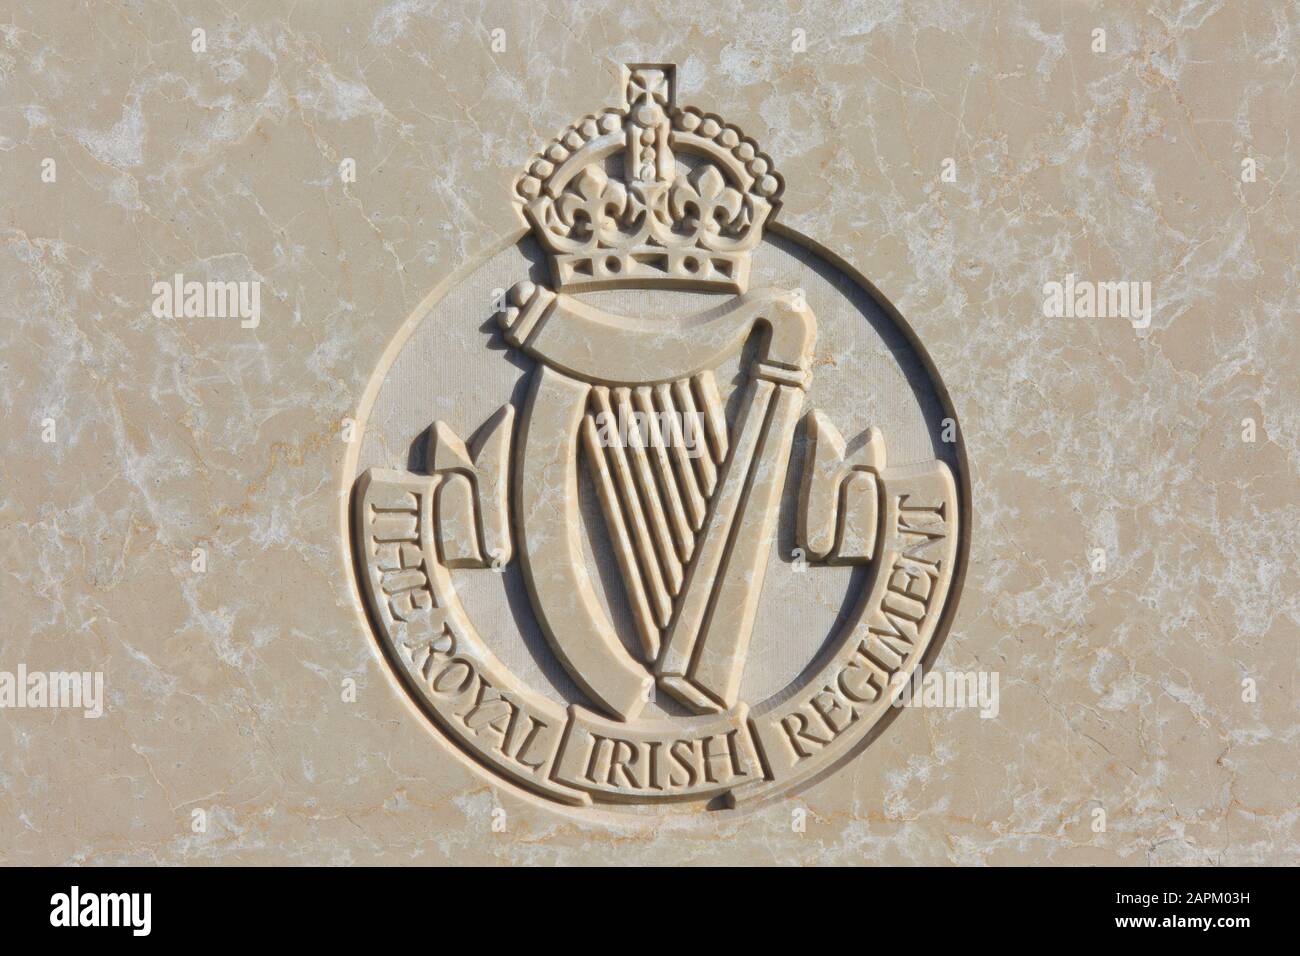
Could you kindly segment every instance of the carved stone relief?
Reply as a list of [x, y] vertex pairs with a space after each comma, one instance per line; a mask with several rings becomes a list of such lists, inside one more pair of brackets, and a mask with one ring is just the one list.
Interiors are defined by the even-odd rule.
[[[440, 733], [491, 773], [558, 804], [720, 808], [767, 801], [835, 768], [859, 750], [932, 645], [953, 604], [964, 528], [956, 450], [937, 441], [944, 392], [906, 330], [860, 279], [788, 232], [774, 232], [784, 182], [754, 140], [712, 114], [678, 106], [672, 65], [626, 66], [623, 103], [578, 120], [539, 152], [515, 184], [514, 201], [529, 229], [461, 283], [472, 287], [519, 270], [479, 312], [448, 304], [453, 351], [474, 347], [462, 324], [469, 311], [481, 355], [516, 377], [485, 421], [431, 419], [406, 434], [415, 468], [395, 467], [373, 445], [354, 487], [352, 530], [357, 572], [378, 641]], [[806, 629], [824, 626], [826, 602], [810, 582], [822, 573], [839, 584], [834, 621], [813, 647], [772, 616], [764, 599], [770, 583], [782, 602], [821, 601]], [[875, 385], [906, 395], [895, 421], [842, 420], [848, 443], [813, 387], [823, 377], [838, 409], [869, 409]], [[893, 380], [842, 381], [837, 356], [866, 345]], [[399, 357], [380, 391], [380, 405], [395, 410], [416, 360]], [[508, 606], [517, 631], [477, 625], [470, 604]], [[438, 389], [480, 391], [471, 356]], [[754, 654], [781, 661], [760, 680], [745, 677]], [[416, 335], [437, 342], [437, 302]], [[533, 661], [522, 675], [500, 655], [519, 657], [521, 643]], [[902, 457], [887, 453], [894, 424], [903, 432]]]

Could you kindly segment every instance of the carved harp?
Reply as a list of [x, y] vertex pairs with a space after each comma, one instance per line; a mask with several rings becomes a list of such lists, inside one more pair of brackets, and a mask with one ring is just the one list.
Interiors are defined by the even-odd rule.
[[[583, 119], [545, 148], [515, 185], [523, 213], [548, 253], [554, 291], [527, 281], [516, 284], [501, 322], [508, 342], [539, 361], [521, 428], [515, 508], [521, 534], [521, 564], [542, 627], [567, 670], [597, 703], [624, 720], [634, 716], [648, 698], [652, 680], [696, 712], [718, 712], [735, 705], [810, 361], [816, 323], [798, 296], [770, 289], [747, 293], [750, 256], [779, 200], [781, 182], [753, 142], [712, 116], [675, 107], [671, 66], [635, 63], [626, 69], [625, 106]], [[590, 468], [634, 619], [644, 662], [629, 655], [595, 596], [579, 543], [577, 471], [580, 457]], [[647, 318], [616, 315], [582, 302], [571, 293], [610, 288], [694, 289], [735, 294], [724, 305], [697, 315]], [[766, 329], [761, 354], [748, 370], [738, 415], [728, 431], [713, 371], [739, 350], [758, 326]], [[702, 454], [688, 455], [680, 434], [662, 434], [684, 415], [703, 424]], [[631, 428], [628, 441], [601, 441], [601, 424], [645, 415], [648, 441]]]
[[[534, 602], [554, 647], [587, 692], [615, 713], [627, 717], [646, 701], [648, 666], [661, 687], [696, 712], [716, 712], [734, 706], [773, 538], [794, 428], [800, 414], [815, 330], [814, 317], [791, 296], [770, 289], [737, 297], [719, 309], [683, 318], [643, 320], [614, 315], [534, 286], [527, 302], [508, 311], [507, 340], [538, 360], [521, 434], [516, 509], [523, 540], [521, 556]], [[591, 470], [646, 662], [633, 661], [615, 634], [584, 571], [577, 512], [578, 459]], [[737, 417], [729, 432], [712, 371], [765, 325], [764, 342], [748, 371]], [[681, 412], [698, 416], [704, 430], [694, 459], [678, 436], [661, 433]], [[601, 440], [601, 426], [642, 412], [651, 441], [645, 445], [637, 428], [627, 428], [627, 442]]]

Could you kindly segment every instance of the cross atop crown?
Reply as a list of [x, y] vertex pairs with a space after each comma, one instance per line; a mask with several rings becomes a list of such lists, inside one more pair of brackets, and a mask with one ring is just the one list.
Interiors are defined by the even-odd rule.
[[626, 77], [625, 86], [625, 108], [640, 104], [642, 100], [652, 100], [664, 107], [671, 108], [674, 104], [673, 98], [675, 90], [675, 66], [670, 64], [655, 64], [651, 65], [630, 64], [624, 67]]

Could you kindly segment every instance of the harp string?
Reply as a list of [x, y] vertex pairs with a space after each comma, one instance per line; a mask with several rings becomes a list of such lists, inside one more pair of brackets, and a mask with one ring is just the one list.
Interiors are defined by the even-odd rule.
[[[690, 458], [697, 472], [701, 491], [706, 501], [710, 500], [716, 487], [717, 479], [716, 465], [711, 454], [696, 454]], [[673, 383], [673, 394], [682, 415], [691, 417], [697, 428], [701, 417], [694, 398], [689, 380], [680, 380]]]
[[[679, 593], [682, 585], [683, 570], [674, 545], [668, 523], [667, 511], [661, 490], [654, 479], [643, 437], [639, 428], [630, 428], [628, 434], [628, 455], [637, 491], [648, 519], [653, 546], [661, 574], [671, 599]], [[635, 421], [630, 389], [620, 388], [615, 391], [620, 421]], [[668, 622], [665, 618], [660, 625], [665, 627]]]
[[587, 458], [625, 587], [638, 637], [647, 655], [658, 655], [661, 633], [654, 622], [646, 586], [638, 567], [635, 549], [614, 482], [613, 470], [609, 463], [592, 414], [588, 413], [584, 417], [582, 431]]
[[647, 386], [640, 386], [634, 392], [636, 408], [647, 418], [651, 446], [647, 453], [654, 464], [655, 477], [673, 534], [679, 560], [684, 565], [689, 561], [694, 549], [694, 532], [687, 515], [678, 481], [668, 456], [668, 452], [651, 388]]
[[678, 480], [684, 502], [689, 512], [693, 531], [697, 533], [702, 526], [707, 510], [707, 501], [700, 487], [689, 459], [680, 430], [680, 417], [673, 399], [669, 384], [661, 384], [654, 388], [657, 409], [666, 416], [663, 420], [668, 423], [671, 432], [665, 439], [676, 479]]
[[[718, 471], [729, 450], [722, 403], [711, 371], [690, 378], [654, 386], [610, 388], [592, 387], [582, 429], [585, 450], [641, 643], [650, 662], [654, 660], [683, 588], [686, 567], [696, 549], [698, 535], [717, 485]], [[694, 447], [686, 447], [682, 416], [690, 416]], [[644, 417], [645, 434], [637, 426], [637, 411]]]
[[671, 611], [671, 598], [651, 539], [646, 508], [635, 485], [628, 450], [617, 433], [618, 421], [616, 411], [611, 403], [609, 388], [595, 387], [591, 391], [599, 415], [615, 432], [615, 440], [603, 442], [606, 462], [612, 475], [618, 503], [631, 537], [642, 580], [658, 627], [666, 627]]

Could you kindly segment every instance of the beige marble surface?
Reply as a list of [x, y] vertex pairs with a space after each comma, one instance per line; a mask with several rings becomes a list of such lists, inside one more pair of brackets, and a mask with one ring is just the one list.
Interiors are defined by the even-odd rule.
[[[453, 4], [420, 2], [83, 4], [0, 2], [0, 172], [4, 188], [0, 282], [0, 669], [103, 671], [108, 702], [99, 720], [60, 710], [0, 710], [0, 863], [406, 863], [1290, 863], [1297, 855], [1297, 557], [1300, 547], [1295, 138], [1300, 10], [1284, 3], [792, 4], [725, 12], [715, 4]], [[864, 753], [833, 777], [751, 815], [677, 814], [629, 819], [559, 813], [497, 785], [437, 740], [391, 675], [358, 613], [339, 521], [349, 448], [341, 437], [389, 343], [431, 288], [517, 227], [509, 186], [531, 154], [574, 119], [616, 100], [622, 62], [675, 61], [683, 100], [718, 112], [757, 138], [787, 177], [782, 221], [850, 261], [906, 315], [941, 371], [963, 427], [973, 496], [970, 565], [941, 666], [1001, 673], [1001, 712], [905, 710]], [[1120, 319], [1044, 319], [1042, 285], [1071, 273], [1096, 281], [1150, 281], [1156, 306], [1147, 329]], [[179, 272], [193, 279], [260, 280], [261, 320], [154, 318], [151, 285]], [[356, 159], [356, 183], [340, 183], [339, 162]], [[206, 29], [207, 51], [191, 50], [192, 29]], [[207, 550], [206, 572], [191, 570], [196, 546]]]

